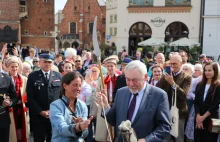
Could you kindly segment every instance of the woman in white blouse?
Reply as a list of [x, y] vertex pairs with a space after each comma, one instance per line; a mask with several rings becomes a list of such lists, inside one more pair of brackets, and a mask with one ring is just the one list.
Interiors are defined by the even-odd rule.
[[194, 140], [196, 142], [217, 142], [218, 134], [209, 132], [209, 129], [211, 125], [211, 118], [218, 118], [218, 111], [220, 99], [220, 84], [219, 71], [219, 67], [218, 63], [214, 62], [209, 62], [211, 63], [207, 63], [204, 67], [204, 71], [202, 79], [202, 81], [197, 85], [195, 93], [195, 103], [194, 101], [196, 119], [195, 123]]

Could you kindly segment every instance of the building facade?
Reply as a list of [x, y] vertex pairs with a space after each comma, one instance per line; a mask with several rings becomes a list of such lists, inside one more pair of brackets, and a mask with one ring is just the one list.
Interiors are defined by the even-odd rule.
[[[117, 47], [117, 52], [122, 52], [122, 47], [126, 47], [126, 48], [130, 55], [134, 54], [138, 47], [137, 44], [142, 41], [143, 41], [152, 37], [162, 39], [167, 42], [171, 42], [183, 37], [187, 37], [196, 41], [200, 40], [199, 39], [200, 11], [201, 0], [107, 0], [106, 5], [107, 9], [106, 14], [106, 21], [107, 25], [106, 30], [106, 36], [109, 37], [110, 35], [110, 41], [108, 37], [108, 44], [114, 42]], [[115, 18], [112, 18], [112, 14]]]
[[105, 18], [106, 12], [105, 1], [103, 0], [67, 0], [67, 2], [62, 12], [63, 17], [61, 21], [58, 25], [58, 38], [60, 43], [59, 46], [61, 48], [76, 47], [80, 46], [82, 48], [88, 48], [92, 47], [92, 32], [95, 16], [98, 16], [97, 28], [98, 40], [100, 44], [105, 42], [105, 23], [106, 19]]
[[213, 56], [215, 61], [219, 60], [220, 52], [220, 1], [218, 0], [205, 0], [204, 9], [204, 17], [203, 15], [204, 20], [203, 37], [203, 53], [209, 56]]
[[[52, 36], [51, 32], [54, 31], [54, 0], [30, 0], [32, 1], [24, 0], [5, 0], [0, 2], [1, 7], [0, 12], [0, 28], [4, 30], [3, 31], [2, 33], [0, 29], [0, 36], [7, 37], [0, 41], [1, 42], [15, 43], [19, 42], [23, 46], [29, 45], [39, 47], [37, 48], [46, 49], [53, 49], [54, 47], [54, 36]], [[13, 36], [16, 34], [16, 37]]]

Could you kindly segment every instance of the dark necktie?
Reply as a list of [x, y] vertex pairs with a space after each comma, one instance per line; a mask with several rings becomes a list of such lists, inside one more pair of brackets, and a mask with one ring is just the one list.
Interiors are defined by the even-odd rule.
[[135, 109], [136, 103], [136, 98], [138, 94], [139, 93], [137, 93], [133, 95], [133, 98], [130, 104], [128, 111], [128, 120], [130, 120], [131, 122], [133, 114]]
[[48, 81], [48, 73], [45, 73], [45, 77], [47, 83]]

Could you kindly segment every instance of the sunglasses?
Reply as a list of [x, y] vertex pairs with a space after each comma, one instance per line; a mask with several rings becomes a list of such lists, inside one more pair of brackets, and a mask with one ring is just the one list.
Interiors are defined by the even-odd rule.
[[80, 60], [76, 60], [75, 62], [80, 62]]
[[44, 63], [52, 63], [52, 61], [44, 61]]

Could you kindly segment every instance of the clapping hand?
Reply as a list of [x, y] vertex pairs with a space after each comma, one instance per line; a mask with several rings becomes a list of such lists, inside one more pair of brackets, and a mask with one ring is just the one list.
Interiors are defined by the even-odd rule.
[[72, 118], [76, 124], [77, 123], [84, 121], [83, 120], [81, 117], [77, 118], [73, 116], [72, 117]]
[[[89, 128], [87, 127], [89, 126], [91, 121], [93, 118], [93, 116], [90, 117], [90, 118], [84, 121], [81, 119], [83, 118], [77, 118], [73, 117], [73, 118], [75, 122], [78, 121], [82, 120], [81, 122], [75, 123], [79, 125], [76, 126], [78, 131], [83, 131]], [[78, 127], [77, 128], [77, 126], [78, 126]]]

